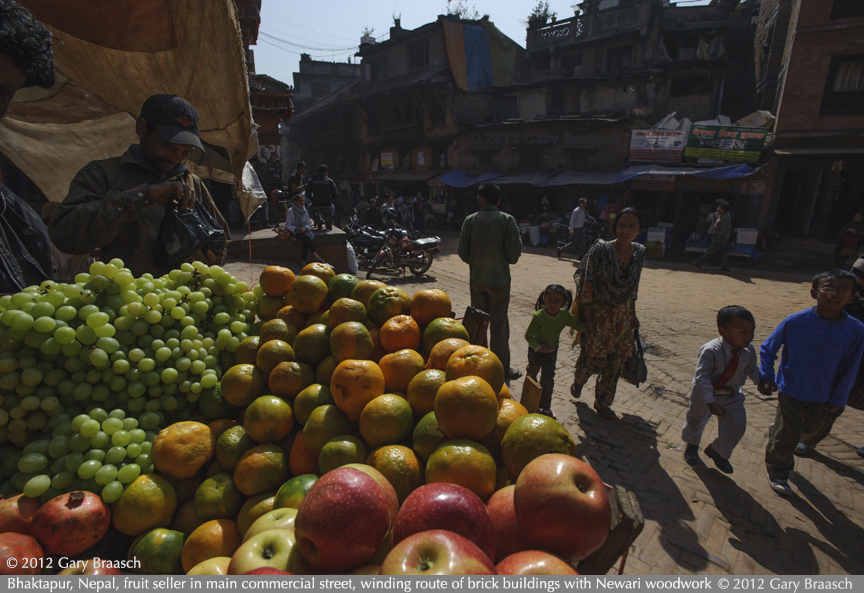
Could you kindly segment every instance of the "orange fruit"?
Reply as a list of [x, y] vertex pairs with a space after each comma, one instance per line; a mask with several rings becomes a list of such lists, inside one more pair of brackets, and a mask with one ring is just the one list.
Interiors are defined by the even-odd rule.
[[503, 462], [497, 462], [496, 481], [496, 492], [508, 486], [515, 485], [515, 479], [513, 479]]
[[312, 314], [307, 317], [306, 323], [304, 329], [316, 324], [322, 324], [329, 327], [329, 316], [327, 315], [328, 311], [319, 311]]
[[421, 355], [413, 350], [406, 349], [383, 356], [379, 364], [385, 379], [386, 391], [393, 392], [406, 393], [411, 380], [425, 368], [425, 363]]
[[307, 315], [301, 313], [288, 303], [279, 310], [275, 316], [276, 319], [281, 319], [296, 329], [305, 327]]
[[367, 322], [366, 326], [369, 331], [372, 338], [375, 349], [374, 350], [371, 359], [377, 363], [378, 363], [383, 356], [388, 352], [384, 349], [380, 339], [380, 329], [371, 322]]
[[207, 424], [210, 429], [211, 439], [215, 454], [215, 447], [218, 439], [225, 430], [237, 425], [236, 421], [228, 419], [218, 419]]
[[245, 410], [243, 424], [248, 435], [258, 443], [272, 443], [284, 439], [290, 432], [294, 424], [293, 413], [290, 405], [280, 398], [274, 395], [264, 395], [253, 401]]
[[354, 288], [361, 280], [352, 274], [339, 274], [328, 282], [328, 302], [334, 303], [341, 298], [349, 298]]
[[260, 330], [259, 339], [259, 347], [269, 341], [278, 339], [284, 341], [290, 345], [293, 344], [297, 331], [294, 326], [281, 319], [275, 318], [263, 323]]
[[248, 497], [263, 492], [274, 491], [287, 480], [289, 475], [288, 460], [288, 454], [279, 446], [272, 444], [263, 444], [248, 451], [242, 456], [235, 467], [234, 476], [238, 489]]
[[[316, 276], [312, 275], [302, 275], [297, 278], [292, 285], [286, 297], [286, 301], [298, 311], [306, 316], [316, 312], [322, 304], [326, 302], [327, 294], [327, 286], [325, 282]], [[279, 310], [278, 308], [273, 314], [274, 317]]]
[[366, 307], [368, 318], [380, 328], [388, 319], [398, 315], [407, 315], [410, 311], [410, 298], [406, 292], [402, 289], [397, 287], [387, 287], [385, 288], [380, 288], [372, 294]]
[[398, 315], [387, 320], [380, 328], [380, 336], [381, 344], [387, 352], [393, 352], [405, 349], [417, 350], [421, 342], [421, 333], [420, 328], [416, 321], [409, 315]]
[[171, 479], [169, 480], [174, 488], [178, 501], [178, 505], [181, 505], [192, 498], [200, 485], [207, 478], [203, 473], [209, 470], [209, 467], [218, 464], [214, 459], [207, 467], [204, 472], [200, 471], [193, 477], [184, 479]]
[[268, 375], [274, 370], [277, 365], [283, 362], [290, 362], [296, 360], [295, 352], [291, 345], [281, 340], [274, 339], [260, 345], [256, 359], [256, 366], [263, 374]]
[[133, 561], [130, 565], [133, 573], [151, 575], [163, 575], [184, 574], [181, 557], [184, 540], [184, 534], [180, 532], [163, 528], [157, 528], [141, 535], [131, 543], [128, 554], [128, 559]]
[[351, 425], [343, 412], [333, 404], [316, 407], [309, 416], [302, 432], [304, 445], [309, 450], [317, 455], [328, 441], [332, 438], [351, 433]]
[[334, 370], [331, 380], [330, 387], [336, 406], [350, 419], [355, 421], [359, 420], [360, 414], [367, 403], [376, 397], [383, 394], [385, 390], [385, 379], [381, 368], [375, 362], [363, 360], [344, 360]]
[[315, 366], [325, 358], [331, 354], [330, 345], [330, 329], [327, 325], [321, 324], [314, 324], [299, 332], [294, 343], [297, 360]]
[[298, 394], [294, 401], [294, 416], [299, 424], [305, 425], [309, 416], [315, 408], [324, 405], [334, 405], [333, 397], [329, 388], [325, 385], [316, 383], [306, 388]]
[[312, 262], [303, 267], [300, 274], [303, 275], [310, 275], [315, 276], [322, 280], [326, 284], [330, 282], [336, 275], [334, 269], [330, 266], [326, 264], [318, 262]]
[[528, 414], [528, 412], [523, 405], [511, 399], [506, 398], [498, 399], [499, 409], [495, 427], [488, 435], [479, 441], [482, 444], [496, 457], [500, 454], [500, 445], [507, 430], [514, 421], [519, 418]]
[[456, 338], [447, 338], [439, 342], [433, 347], [429, 353], [429, 357], [426, 366], [427, 369], [437, 369], [443, 371], [445, 370], [450, 357], [453, 353], [461, 348], [470, 344], [467, 340]]
[[467, 342], [470, 338], [467, 331], [462, 324], [454, 319], [447, 317], [442, 317], [434, 320], [425, 327], [422, 340], [423, 350], [430, 354], [434, 346], [443, 340], [450, 338], [459, 338]]
[[384, 475], [396, 491], [400, 506], [410, 493], [424, 484], [424, 471], [422, 463], [412, 449], [401, 445], [386, 445], [372, 451], [366, 460], [366, 464], [374, 468]]
[[318, 470], [318, 454], [309, 450], [305, 445], [303, 433], [301, 430], [296, 436], [293, 442], [289, 457], [289, 463], [290, 473], [298, 476], [306, 474], [317, 474]]
[[205, 522], [215, 519], [232, 519], [236, 517], [244, 502], [244, 497], [237, 486], [231, 473], [221, 472], [206, 479], [196, 491], [194, 499], [196, 513], [201, 520]]
[[465, 438], [479, 440], [489, 434], [495, 427], [498, 414], [498, 402], [495, 392], [484, 379], [474, 376], [469, 376], [446, 382], [439, 390], [434, 401], [434, 411], [441, 430], [450, 439]]
[[237, 518], [237, 528], [241, 537], [245, 535], [251, 525], [259, 518], [265, 514], [273, 510], [276, 497], [276, 494], [272, 492], [265, 492], [253, 496], [248, 499], [241, 508]]
[[476, 442], [466, 439], [456, 439], [445, 442], [430, 456], [425, 469], [425, 480], [427, 484], [439, 482], [456, 484], [467, 488], [485, 500], [495, 492], [497, 472], [496, 464], [492, 456], [486, 448]]
[[245, 427], [241, 425], [237, 425], [224, 431], [217, 441], [215, 448], [215, 457], [219, 465], [224, 471], [233, 472], [236, 464], [245, 452], [252, 448], [257, 444], [247, 433]]
[[404, 441], [410, 437], [414, 428], [412, 408], [404, 398], [393, 394], [385, 394], [375, 398], [366, 405], [361, 413], [359, 424], [360, 433], [364, 441], [371, 447], [377, 447], [389, 444], [394, 444]]
[[386, 284], [380, 281], [368, 280], [360, 280], [351, 291], [350, 298], [351, 298], [360, 302], [366, 307], [372, 294], [380, 288], [385, 288]]
[[434, 411], [427, 414], [419, 420], [412, 434], [412, 445], [413, 449], [424, 462], [428, 460], [432, 453], [442, 444], [448, 440], [446, 436], [441, 431], [436, 417]]
[[452, 304], [450, 298], [444, 291], [437, 289], [425, 289], [416, 292], [411, 299], [410, 308], [410, 314], [420, 326], [425, 326], [435, 319], [445, 317], [449, 317], [452, 313]]
[[275, 318], [280, 309], [284, 306], [284, 301], [282, 297], [265, 295], [258, 299], [256, 312], [259, 319], [266, 321]]
[[362, 324], [366, 322], [367, 316], [365, 306], [360, 302], [350, 298], [340, 298], [329, 307], [328, 323], [331, 328], [334, 328], [340, 324], [350, 321], [355, 321]]
[[330, 349], [334, 358], [338, 362], [350, 359], [366, 360], [370, 358], [375, 350], [372, 338], [367, 328], [359, 322], [350, 321], [339, 325], [330, 333]]
[[406, 393], [406, 398], [413, 412], [416, 416], [421, 417], [434, 410], [434, 400], [439, 388], [446, 382], [444, 371], [436, 369], [426, 369], [414, 376], [408, 386]]
[[261, 342], [259, 336], [249, 336], [242, 341], [235, 352], [235, 360], [237, 364], [255, 364], [258, 350]]
[[501, 442], [501, 458], [513, 478], [517, 478], [525, 466], [535, 458], [547, 453], [557, 453], [576, 456], [576, 443], [565, 427], [553, 419], [541, 414], [528, 414], [515, 419], [506, 431]]
[[222, 396], [229, 404], [240, 407], [245, 407], [264, 392], [265, 378], [255, 365], [249, 364], [238, 364], [228, 369], [223, 375], [221, 382]]
[[486, 380], [492, 388], [496, 396], [504, 384], [504, 370], [499, 358], [490, 349], [477, 345], [468, 345], [461, 348], [452, 354], [447, 364], [446, 371], [448, 381], [467, 376], [477, 376]]
[[272, 265], [265, 268], [261, 273], [259, 279], [259, 283], [265, 295], [283, 297], [289, 290], [295, 279], [295, 275], [292, 270], [280, 266]]
[[504, 399], [513, 399], [512, 394], [509, 388], [506, 383], [502, 387], [500, 391], [498, 392], [497, 396], [499, 400]]
[[190, 499], [179, 506], [169, 526], [171, 530], [179, 531], [188, 537], [195, 529], [203, 523], [198, 517], [194, 505], [194, 499]]
[[325, 385], [329, 385], [331, 380], [332, 374], [339, 362], [332, 354], [320, 361], [315, 369], [315, 382]]
[[120, 497], [111, 506], [113, 526], [123, 534], [136, 536], [157, 527], [164, 527], [170, 524], [177, 508], [177, 499], [175, 490], [169, 482], [160, 476], [153, 474], [143, 474], [126, 486]]
[[319, 453], [319, 471], [322, 476], [329, 471], [348, 464], [359, 463], [364, 463], [368, 453], [365, 443], [359, 438], [349, 435], [340, 435], [327, 441]]
[[159, 432], [152, 444], [150, 455], [154, 466], [162, 473], [176, 479], [183, 479], [193, 477], [203, 465], [212, 458], [214, 451], [214, 445], [210, 428], [205, 424], [189, 421], [173, 424]]
[[280, 397], [289, 401], [293, 400], [299, 392], [314, 382], [314, 373], [312, 369], [308, 364], [295, 362], [280, 362], [269, 375], [268, 380], [268, 385], [272, 393]]
[[219, 519], [206, 522], [200, 526], [187, 537], [183, 545], [181, 558], [184, 574], [201, 562], [217, 556], [232, 556], [242, 542], [237, 525], [232, 521], [224, 519]]
[[280, 488], [276, 495], [273, 505], [273, 509], [286, 508], [300, 509], [298, 508], [311, 488], [318, 479], [316, 475], [312, 474], [301, 474], [289, 480], [284, 484]]

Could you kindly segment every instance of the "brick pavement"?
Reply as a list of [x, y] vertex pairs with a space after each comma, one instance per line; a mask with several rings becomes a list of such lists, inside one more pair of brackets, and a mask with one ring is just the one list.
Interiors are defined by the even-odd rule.
[[[679, 436], [687, 406], [687, 394], [700, 345], [717, 336], [714, 320], [718, 308], [734, 303], [749, 307], [757, 320], [756, 348], [785, 316], [811, 305], [807, 277], [763, 273], [751, 278], [745, 270], [726, 276], [673, 264], [658, 266], [649, 262], [643, 274], [637, 307], [643, 339], [647, 342], [648, 382], [638, 388], [621, 381], [613, 409], [621, 419], [610, 422], [593, 411], [593, 381], [585, 386], [581, 400], [573, 402], [568, 391], [578, 350], [569, 349], [566, 331], [559, 355], [553, 409], [579, 443], [579, 455], [587, 459], [608, 484], [621, 484], [637, 493], [647, 524], [631, 548], [625, 574], [864, 574], [864, 462], [854, 451], [864, 443], [864, 423], [860, 412], [850, 409], [838, 420], [833, 431], [811, 458], [798, 460], [791, 482], [797, 494], [785, 500], [769, 489], [764, 464], [764, 448], [776, 408], [776, 398], [762, 398], [751, 384], [747, 388], [748, 431], [730, 460], [736, 471], [730, 476], [720, 473], [709, 460], [694, 470], [683, 462]], [[555, 259], [550, 249], [526, 248], [513, 273], [510, 308], [512, 364], [524, 370], [527, 364], [527, 345], [523, 338], [537, 295], [552, 281], [572, 288], [573, 261]], [[445, 238], [441, 255], [424, 278], [375, 276], [410, 292], [433, 286], [448, 292], [458, 313], [468, 305], [467, 268], [455, 254], [456, 238]], [[227, 267], [242, 279], [257, 275], [263, 266], [233, 263]], [[711, 441], [717, 429], [713, 421], [704, 435], [703, 446]], [[510, 386], [517, 398], [522, 386], [521, 379]]]

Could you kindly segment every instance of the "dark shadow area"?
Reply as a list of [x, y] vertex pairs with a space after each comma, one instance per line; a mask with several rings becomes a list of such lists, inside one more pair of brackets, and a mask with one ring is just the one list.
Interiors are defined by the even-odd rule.
[[852, 467], [825, 455], [815, 449], [808, 457], [813, 460], [821, 463], [836, 473], [840, 475], [852, 478], [861, 485], [864, 486], [864, 473]]
[[593, 395], [585, 393], [582, 400], [573, 402], [580, 426], [587, 436], [579, 451], [580, 456], [588, 459], [590, 464], [607, 483], [621, 485], [635, 493], [646, 519], [656, 521], [660, 528], [659, 539], [667, 554], [687, 572], [696, 572], [707, 568], [709, 553], [700, 545], [698, 536], [687, 522], [696, 518], [676, 483], [661, 465], [655, 428], [641, 417], [625, 414], [618, 420], [608, 420], [599, 416], [592, 407]]

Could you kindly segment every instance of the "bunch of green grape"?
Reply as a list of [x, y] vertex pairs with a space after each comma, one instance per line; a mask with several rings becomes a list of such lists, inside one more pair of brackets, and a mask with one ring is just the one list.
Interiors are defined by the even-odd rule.
[[100, 494], [105, 503], [114, 502], [122, 494], [124, 486], [143, 474], [153, 473], [154, 469], [150, 454], [153, 441], [157, 434], [154, 430], [160, 421], [160, 414], [146, 411], [137, 418], [127, 416], [124, 410], [118, 408], [109, 412], [96, 406], [87, 414], [80, 414], [72, 418], [67, 414], [57, 414], [48, 424], [51, 432], [28, 444], [21, 451], [9, 449], [2, 451], [2, 469], [4, 474], [11, 475], [9, 482], [14, 489], [30, 497], [41, 497], [45, 500], [75, 490], [86, 490]]
[[72, 284], [59, 284], [49, 281], [0, 298], [0, 444], [8, 442], [20, 447], [38, 438], [56, 415], [64, 413], [73, 418], [98, 409], [120, 409], [131, 415], [162, 412], [191, 416], [192, 406], [203, 390], [213, 388], [221, 378], [222, 370], [234, 364], [232, 354], [253, 329], [258, 298], [263, 294], [259, 286], [254, 291], [220, 267], [188, 262], [158, 279], [147, 273], [136, 279], [118, 258], [107, 263], [96, 262]]

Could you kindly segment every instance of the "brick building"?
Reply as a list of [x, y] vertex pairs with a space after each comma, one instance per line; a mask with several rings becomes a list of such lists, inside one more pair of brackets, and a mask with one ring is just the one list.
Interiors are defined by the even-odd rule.
[[352, 82], [356, 81], [360, 76], [360, 64], [342, 63], [313, 60], [309, 54], [301, 54], [299, 65], [299, 72], [293, 73], [294, 91], [293, 102], [297, 115], [322, 98]]

